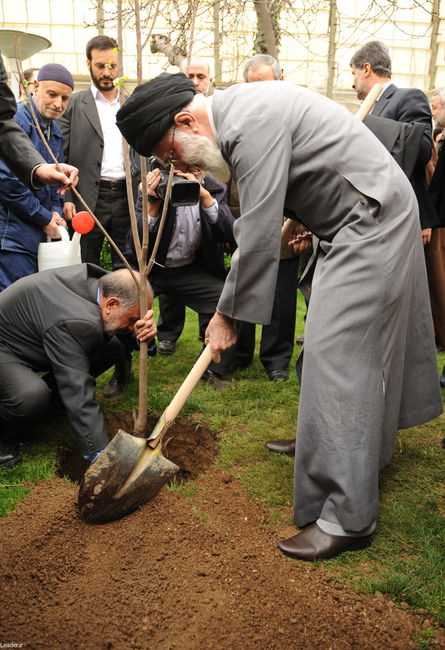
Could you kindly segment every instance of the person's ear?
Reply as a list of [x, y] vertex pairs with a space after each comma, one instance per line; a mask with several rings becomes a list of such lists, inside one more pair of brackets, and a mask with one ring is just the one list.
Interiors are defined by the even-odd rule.
[[120, 303], [118, 298], [112, 296], [112, 297], [107, 298], [105, 304], [105, 310], [107, 315], [113, 312], [114, 311], [119, 310], [120, 306]]
[[175, 115], [175, 123], [177, 127], [185, 127], [185, 129], [189, 129], [194, 133], [198, 132], [198, 123], [196, 117], [190, 113], [186, 111], [182, 111]]
[[372, 72], [372, 68], [370, 64], [371, 63], [366, 63], [363, 65], [362, 72], [364, 77], [368, 77], [370, 76]]

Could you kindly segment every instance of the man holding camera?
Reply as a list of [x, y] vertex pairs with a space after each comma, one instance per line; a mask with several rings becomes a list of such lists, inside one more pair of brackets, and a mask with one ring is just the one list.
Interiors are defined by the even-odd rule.
[[[176, 176], [194, 183], [188, 187], [184, 184], [174, 186], [156, 258], [149, 277], [155, 295], [165, 294], [173, 301], [191, 308], [198, 313], [206, 315], [207, 325], [214, 313], [226, 278], [223, 249], [220, 244], [229, 242], [233, 252], [236, 246], [233, 236], [233, 224], [234, 220], [226, 201], [226, 186], [218, 182], [195, 166], [186, 172], [177, 171]], [[149, 227], [150, 232], [148, 258], [151, 254], [158, 230], [165, 192], [167, 172], [155, 166], [147, 175]], [[202, 378], [216, 389], [226, 389], [230, 383], [222, 378], [229, 370], [230, 352], [223, 355], [221, 363], [212, 363]], [[133, 239], [130, 232], [127, 242], [126, 258], [133, 267], [138, 268]], [[140, 236], [142, 235], [142, 194], [140, 190], [136, 206]], [[196, 182], [198, 182], [199, 196], [193, 197]], [[184, 200], [175, 201], [175, 193], [185, 196]], [[151, 159], [151, 165], [156, 164], [155, 159]]]

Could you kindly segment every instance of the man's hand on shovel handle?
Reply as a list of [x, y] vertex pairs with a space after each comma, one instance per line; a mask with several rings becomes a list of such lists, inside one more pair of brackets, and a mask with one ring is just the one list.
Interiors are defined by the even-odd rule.
[[139, 341], [148, 341], [152, 339], [157, 333], [157, 329], [156, 324], [154, 320], [154, 314], [153, 310], [149, 309], [144, 316], [135, 323], [134, 328], [136, 334]]
[[210, 346], [212, 353], [212, 358], [215, 363], [219, 363], [221, 359], [221, 352], [231, 347], [236, 341], [236, 321], [229, 317], [217, 311], [209, 323], [205, 335], [205, 343]]

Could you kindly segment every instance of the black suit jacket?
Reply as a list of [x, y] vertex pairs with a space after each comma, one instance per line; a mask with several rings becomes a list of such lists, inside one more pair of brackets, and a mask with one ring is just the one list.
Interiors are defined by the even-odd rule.
[[429, 102], [424, 92], [418, 89], [404, 88], [397, 88], [394, 84], [390, 84], [383, 92], [372, 110], [372, 116], [389, 118], [400, 122], [419, 123], [424, 124], [424, 132], [420, 145], [419, 154], [412, 173], [409, 177], [418, 201], [421, 226], [422, 228], [437, 227], [441, 224], [428, 193], [425, 172], [425, 168], [431, 157], [432, 145], [432, 117]]
[[83, 455], [105, 448], [109, 441], [104, 425], [103, 415], [95, 398], [95, 380], [90, 371], [90, 358], [93, 352], [104, 344], [104, 334], [101, 314], [97, 299], [99, 278], [107, 272], [99, 267], [88, 263], [45, 271], [21, 278], [0, 293], [0, 363], [19, 362], [37, 371], [52, 370], [58, 385], [59, 391]]
[[[71, 95], [68, 105], [63, 115], [58, 122], [64, 138], [64, 161], [75, 166], [79, 169], [79, 180], [77, 189], [93, 212], [97, 203], [104, 143], [102, 130], [95, 100], [90, 88]], [[83, 206], [72, 193], [68, 192], [65, 200], [75, 203], [77, 210], [84, 210]]]
[[17, 107], [16, 100], [12, 92], [7, 83], [7, 76], [3, 60], [0, 54], [0, 158], [15, 175], [27, 186], [31, 186], [31, 173], [36, 165], [47, 163], [36, 150], [28, 137], [17, 124], [14, 118]]

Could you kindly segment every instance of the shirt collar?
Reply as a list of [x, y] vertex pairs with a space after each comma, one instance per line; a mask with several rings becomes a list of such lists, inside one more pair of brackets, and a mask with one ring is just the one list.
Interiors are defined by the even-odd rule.
[[95, 100], [98, 101], [96, 100], [104, 101], [110, 104], [120, 102], [119, 96], [119, 92], [117, 92], [116, 96], [113, 100], [109, 101], [93, 83], [90, 86], [91, 91]]

